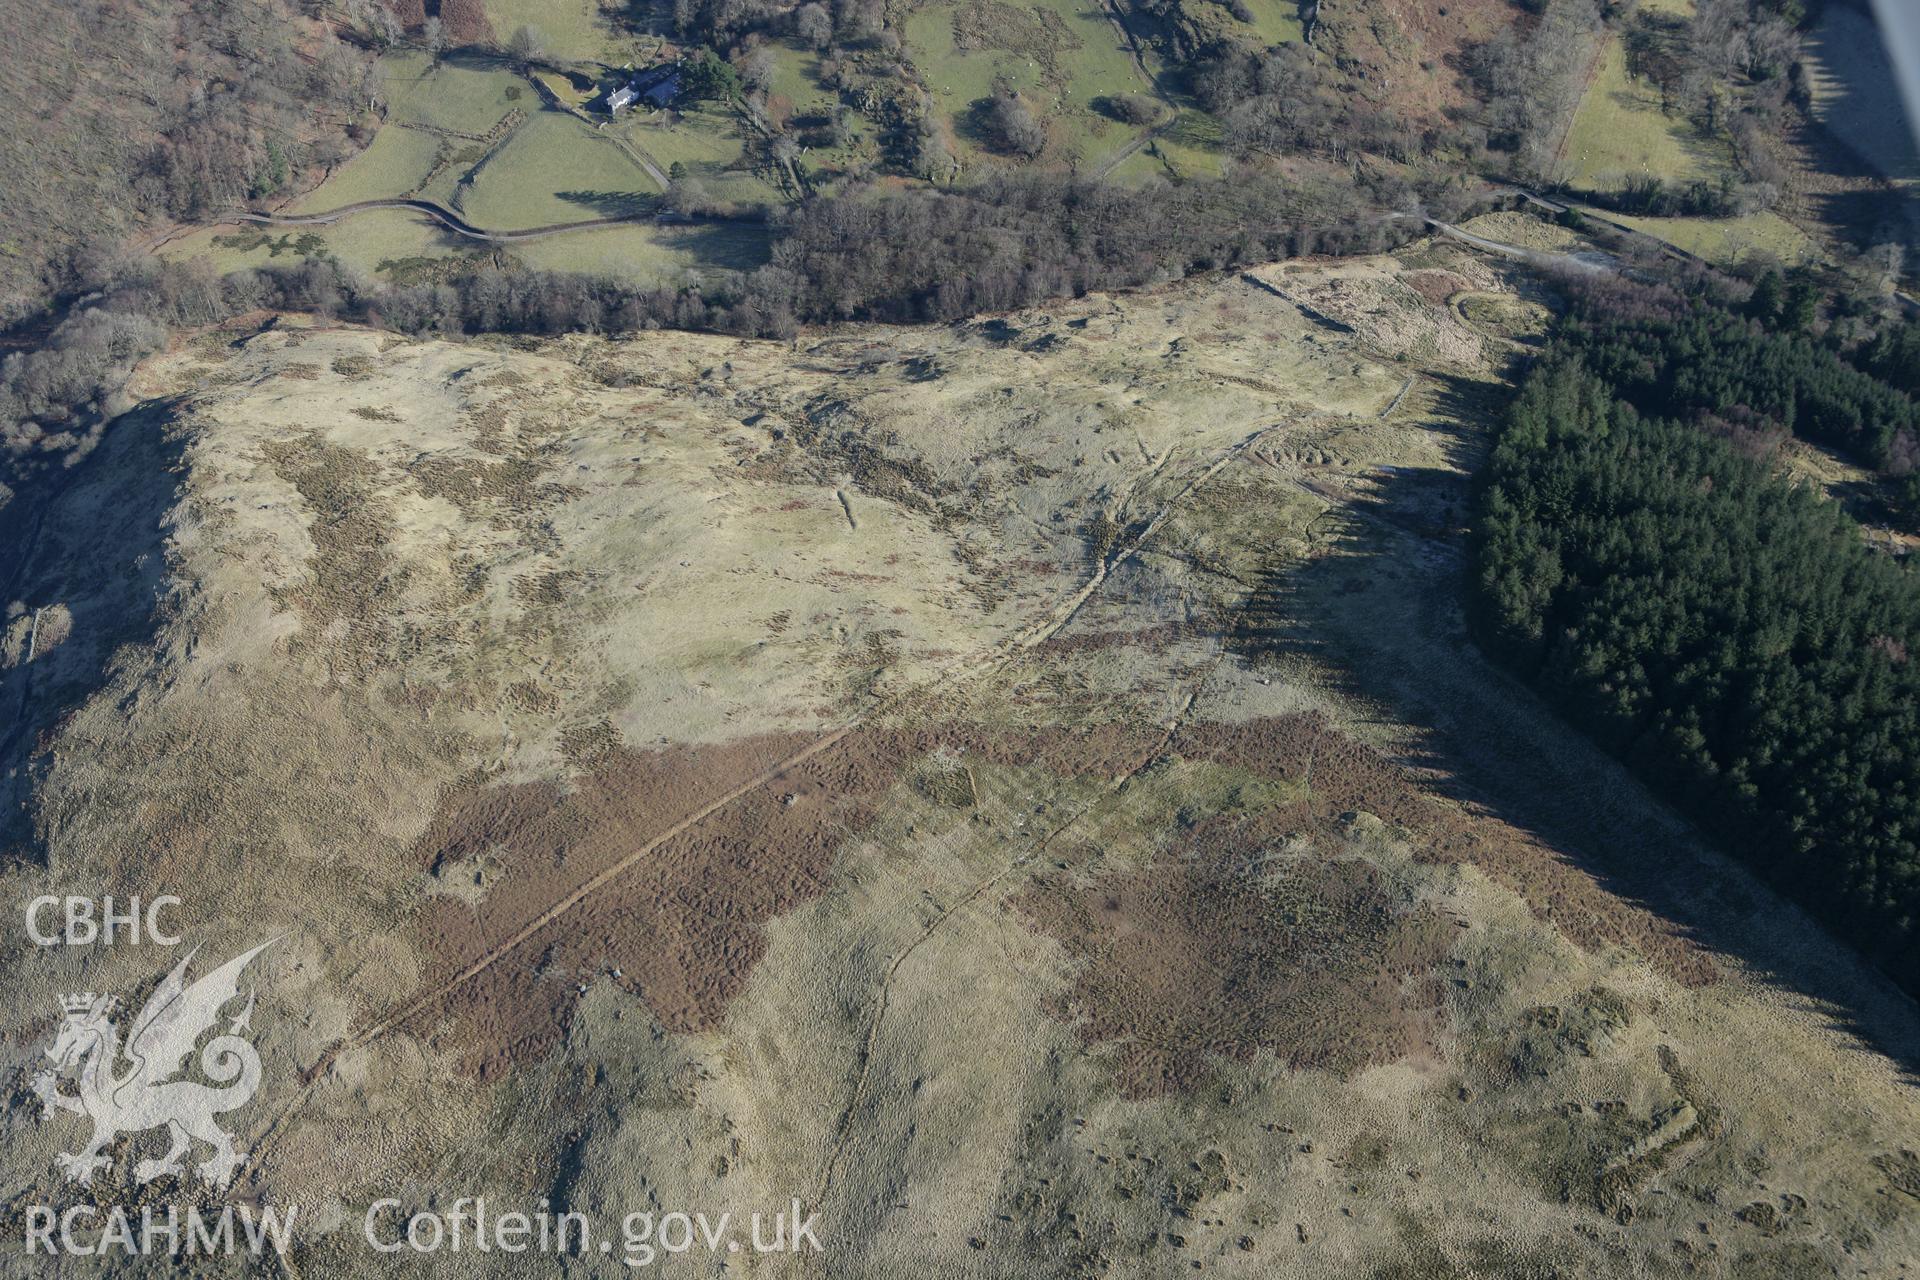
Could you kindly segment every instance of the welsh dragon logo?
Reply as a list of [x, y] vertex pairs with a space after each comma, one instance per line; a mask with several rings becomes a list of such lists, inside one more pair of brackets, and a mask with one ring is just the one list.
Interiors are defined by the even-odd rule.
[[[205, 1182], [224, 1186], [243, 1157], [213, 1117], [243, 1107], [254, 1095], [261, 1079], [260, 1056], [246, 1037], [254, 1007], [254, 992], [249, 989], [245, 1008], [199, 1051], [200, 1070], [211, 1084], [178, 1078], [204, 1035], [217, 1028], [223, 1009], [238, 998], [241, 972], [270, 942], [242, 954], [188, 986], [183, 979], [197, 947], [166, 976], [133, 1021], [123, 1047], [114, 1019], [115, 997], [90, 993], [61, 997], [65, 1020], [47, 1056], [57, 1067], [37, 1073], [31, 1085], [50, 1116], [56, 1109], [87, 1116], [95, 1126], [91, 1138], [78, 1154], [60, 1154], [55, 1162], [70, 1180], [86, 1186], [111, 1160], [101, 1152], [119, 1135], [166, 1127], [172, 1144], [163, 1158], [140, 1160], [134, 1170], [138, 1183], [181, 1173], [194, 1140], [213, 1148], [211, 1155], [195, 1167]], [[78, 1093], [61, 1092], [71, 1072]]]

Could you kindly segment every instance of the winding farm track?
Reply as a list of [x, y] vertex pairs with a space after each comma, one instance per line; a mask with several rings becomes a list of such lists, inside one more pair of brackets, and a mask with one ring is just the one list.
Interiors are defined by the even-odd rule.
[[638, 214], [592, 219], [513, 230], [490, 230], [473, 225], [457, 214], [435, 202], [414, 198], [392, 198], [363, 201], [312, 214], [270, 214], [251, 212], [236, 215], [235, 221], [274, 226], [322, 226], [364, 212], [382, 209], [403, 209], [424, 214], [456, 234], [480, 241], [502, 243], [532, 240], [565, 233], [636, 224], [684, 222], [754, 222], [750, 219], [682, 215], [676, 219], [661, 219], [658, 215]]
[[1575, 254], [1537, 250], [1480, 236], [1453, 225], [1429, 217], [1424, 219], [1425, 225], [1443, 236], [1490, 254], [1519, 261], [1537, 269], [1561, 268], [1591, 274], [1618, 270], [1618, 265], [1610, 259], [1598, 254]]

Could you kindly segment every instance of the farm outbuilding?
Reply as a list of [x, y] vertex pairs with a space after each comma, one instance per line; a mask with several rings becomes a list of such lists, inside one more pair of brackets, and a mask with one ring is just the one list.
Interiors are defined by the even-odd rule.
[[677, 70], [672, 70], [664, 77], [643, 91], [641, 96], [652, 106], [663, 107], [671, 103], [680, 91], [680, 77]]
[[656, 67], [634, 76], [624, 84], [609, 90], [606, 99], [606, 109], [611, 116], [644, 101], [649, 106], [657, 108], [668, 106], [679, 93], [681, 80], [678, 62]]

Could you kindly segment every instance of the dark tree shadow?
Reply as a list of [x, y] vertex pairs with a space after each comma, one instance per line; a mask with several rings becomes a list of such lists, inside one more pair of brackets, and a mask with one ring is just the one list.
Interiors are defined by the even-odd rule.
[[10, 860], [39, 860], [30, 805], [49, 736], [69, 714], [107, 685], [109, 659], [122, 644], [150, 647], [157, 632], [166, 582], [165, 515], [177, 502], [184, 435], [171, 429], [177, 405], [154, 400], [106, 424], [98, 446], [69, 471], [43, 471], [20, 485], [16, 497], [0, 514], [0, 633], [32, 639], [32, 661], [27, 661], [26, 646], [9, 644], [0, 673], [0, 855]]
[[656, 238], [664, 247], [690, 255], [697, 266], [732, 271], [750, 271], [767, 263], [771, 258], [772, 243], [764, 228], [747, 224], [707, 222], [660, 228]]
[[556, 196], [563, 201], [582, 206], [600, 217], [615, 218], [635, 218], [654, 212], [660, 207], [659, 197], [635, 191], [565, 190], [556, 192]]
[[953, 133], [960, 139], [995, 154], [1010, 156], [1016, 154], [1005, 145], [998, 131], [992, 124], [993, 98], [988, 96], [975, 99], [962, 111], [954, 113], [951, 121]]
[[1826, 115], [1838, 142], [1878, 174], [1896, 180], [1920, 178], [1920, 147], [1910, 126], [1898, 88], [1898, 78], [1885, 48], [1885, 37], [1872, 13], [1842, 10], [1815, 24], [1805, 37], [1809, 53], [1844, 73], [1835, 77], [1830, 89], [1832, 96]]
[[1863, 251], [1890, 237], [1901, 238], [1911, 245], [1920, 245], [1920, 198], [1904, 190], [1881, 185], [1875, 184], [1842, 191], [1815, 193], [1810, 198], [1823, 222], [1841, 232], [1854, 248]]
[[1859, 249], [1893, 236], [1920, 246], [1920, 198], [1908, 184], [1920, 178], [1920, 144], [1906, 115], [1894, 72], [1874, 17], [1868, 12], [1839, 11], [1816, 23], [1806, 36], [1808, 53], [1846, 72], [1828, 87], [1832, 97], [1826, 110], [1818, 118], [1810, 109], [1802, 114], [1807, 136], [1824, 171], [1851, 184], [1844, 190], [1816, 193], [1811, 198], [1821, 219], [1841, 232]]
[[1347, 508], [1338, 552], [1264, 581], [1233, 646], [1251, 660], [1283, 655], [1310, 658], [1352, 697], [1383, 708], [1414, 734], [1400, 761], [1448, 798], [1530, 835], [1623, 902], [1651, 911], [1687, 942], [1738, 962], [1754, 975], [1900, 1064], [1907, 1077], [1920, 1083], [1920, 1006], [1867, 961], [1707, 839], [1517, 679], [1487, 658], [1470, 636], [1462, 601], [1470, 567], [1467, 530], [1472, 494], [1461, 472], [1477, 472], [1497, 403], [1485, 385], [1454, 380], [1441, 386], [1439, 426], [1454, 470], [1406, 468], [1381, 471], [1370, 497]]

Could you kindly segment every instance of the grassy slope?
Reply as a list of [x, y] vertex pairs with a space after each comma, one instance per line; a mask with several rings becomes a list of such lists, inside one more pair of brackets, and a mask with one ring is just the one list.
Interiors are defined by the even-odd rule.
[[[1048, 127], [1050, 137], [1042, 162], [1069, 163], [1076, 157], [1088, 167], [1129, 141], [1135, 131], [1099, 115], [1090, 104], [1101, 95], [1146, 90], [1120, 38], [1097, 6], [1060, 0], [1042, 0], [1027, 10], [992, 4], [938, 4], [914, 11], [905, 25], [904, 36], [910, 55], [966, 157], [976, 161], [996, 158], [973, 124], [974, 104], [1004, 86], [1016, 89]], [[1011, 20], [1014, 14], [1029, 15], [1026, 21]]]
[[[272, 1195], [297, 1201], [467, 1166], [499, 1169], [498, 1195], [533, 1201], [568, 1150], [589, 1179], [575, 1204], [629, 1205], [658, 1185], [679, 1203], [750, 1204], [764, 1186], [818, 1187], [824, 1150], [848, 1152], [822, 1213], [840, 1268], [890, 1275], [984, 1274], [977, 1238], [1013, 1273], [1219, 1276], [1680, 1275], [1673, 1240], [1697, 1240], [1725, 1278], [1894, 1272], [1920, 1239], [1911, 1197], [1913, 1020], [1768, 894], [1707, 856], [1609, 762], [1476, 656], [1457, 617], [1458, 498], [1488, 421], [1480, 365], [1380, 363], [1371, 346], [1404, 325], [1451, 328], [1446, 312], [1371, 263], [1303, 264], [1274, 278], [1360, 322], [1345, 335], [1235, 277], [1016, 314], [1012, 327], [1051, 339], [1025, 352], [964, 325], [805, 337], [805, 351], [664, 332], [626, 343], [403, 343], [357, 331], [220, 342], [167, 357], [179, 387], [206, 388], [182, 502], [234, 514], [180, 540], [178, 577], [200, 598], [232, 601], [81, 711], [49, 757], [57, 858], [104, 882], [165, 856], [191, 873], [221, 866], [262, 826], [291, 849], [347, 849], [357, 861], [283, 858], [250, 880], [200, 876], [258, 930], [312, 929], [317, 979], [263, 988], [263, 1024], [368, 1025], [395, 999], [393, 973], [431, 972], [436, 918], [417, 919], [419, 809], [498, 743], [558, 788], [578, 777], [548, 744], [582, 720], [677, 744], [840, 715], [833, 695], [884, 662], [887, 692], [943, 682], [887, 723], [925, 734], [839, 846], [826, 893], [766, 924], [756, 968], [717, 1032], [664, 1031], [653, 1006], [595, 977], [565, 1045], [503, 1080], [453, 1076], [458, 1054], [520, 1011], [465, 990], [434, 1006], [460, 1035], [402, 1023], [369, 1096], [395, 1113], [453, 1116], [396, 1156], [369, 1149], [354, 1106], [304, 1108], [262, 1167]], [[1104, 888], [1138, 867], [1190, 880], [1172, 857], [1249, 827], [1269, 847], [1224, 874], [1251, 893], [1299, 868], [1363, 858], [1399, 896], [1447, 913], [1448, 966], [1380, 984], [1344, 1018], [1444, 999], [1430, 1052], [1353, 1074], [1290, 1065], [1222, 1021], [1204, 1090], [1116, 1099], [1113, 1060], [1187, 1030], [1147, 1018], [1131, 1043], [1069, 1018], [1076, 974], [1015, 898], [1042, 876]], [[1300, 840], [1270, 814], [1286, 772], [1222, 767], [1187, 749], [1209, 722], [1244, 724], [1312, 708], [1423, 767], [1436, 790], [1458, 777], [1470, 840], [1449, 856], [1412, 844], [1454, 806], [1387, 827], [1399, 793], [1367, 785], [1352, 751], [1314, 753]], [[334, 521], [261, 456], [309, 432], [379, 480], [378, 523], [339, 520], [391, 574], [346, 577], [354, 561], [312, 550]], [[1236, 996], [1278, 970], [1339, 978], [1350, 931], [1249, 955], [1202, 897], [1173, 925], [1207, 943], [1158, 966], [1168, 983], [1230, 975]], [[998, 655], [1087, 581], [1086, 520], [1110, 510], [1117, 525], [1158, 530], [1119, 577], [1089, 591], [1065, 641]], [[823, 377], [854, 399], [845, 419], [900, 469], [834, 492], [847, 460], [825, 432], [774, 448], [750, 434], [817, 413]], [[463, 503], [427, 493], [428, 459], [493, 476], [501, 423], [534, 454], [531, 500]], [[624, 889], [639, 919], [679, 920], [683, 899], [628, 876], [563, 923], [560, 942], [643, 949], [656, 933], [595, 909]], [[1723, 974], [1679, 968], [1675, 942], [1629, 902], [1648, 880], [1732, 951]], [[994, 759], [1033, 722], [1075, 747], [1110, 726], [1143, 734], [1117, 764], [1076, 765], [1061, 748], [1019, 771]], [[358, 625], [327, 631], [268, 596], [288, 567], [332, 587]], [[1158, 960], [1154, 925], [1117, 894], [1107, 933]], [[778, 837], [747, 826], [720, 872], [781, 864]], [[526, 917], [530, 857], [502, 875], [487, 920]], [[52, 985], [8, 1006], [10, 1040], [33, 1044]], [[340, 692], [312, 674], [330, 654], [365, 655], [372, 675]], [[1437, 246], [1420, 263], [1496, 288], [1479, 258]], [[514, 584], [572, 570], [582, 586], [539, 608]], [[459, 678], [430, 719], [386, 692]], [[355, 1242], [319, 1236], [309, 1273], [349, 1271]], [[20, 1165], [44, 1170], [62, 1135], [26, 1127]], [[597, 1081], [593, 1096], [521, 1087], [544, 1071]], [[669, 952], [696, 991], [721, 946]], [[988, 726], [988, 747], [953, 746], [939, 716]], [[708, 1062], [717, 1078], [682, 1096], [653, 1086]], [[1016, 594], [992, 605], [970, 595], [1004, 565]], [[508, 690], [538, 672], [550, 703], [519, 709]], [[854, 1083], [917, 1105], [844, 1108]], [[927, 784], [965, 764], [965, 799], [946, 802]], [[759, 764], [728, 768], [698, 759], [714, 791]], [[452, 597], [454, 626], [408, 625]], [[613, 814], [669, 809], [609, 791]], [[617, 957], [588, 953], [570, 973], [602, 975]], [[934, 1206], [913, 1219], [871, 1213], [872, 1204]], [[1377, 417], [1414, 372], [1422, 380], [1393, 415]], [[1226, 1171], [1190, 1195], [1199, 1161]], [[465, 902], [442, 917], [477, 932]], [[531, 946], [500, 967], [535, 970]]]
[[389, 120], [482, 135], [513, 109], [532, 111], [540, 106], [534, 91], [516, 74], [502, 65], [450, 60], [434, 65], [423, 53], [401, 52], [382, 58], [383, 77], [388, 97]]
[[[220, 271], [294, 265], [309, 256], [332, 256], [372, 279], [414, 279], [426, 260], [487, 253], [484, 247], [452, 235], [425, 218], [402, 210], [361, 213], [346, 221], [314, 230], [207, 228], [172, 242], [161, 251], [166, 257], [181, 260], [204, 256]], [[765, 233], [756, 227], [732, 225], [656, 226], [643, 224], [582, 232], [510, 246], [506, 255], [530, 267], [601, 274], [645, 285], [679, 282], [688, 271], [747, 270], [765, 261], [768, 247]]]
[[1732, 168], [1732, 156], [1723, 141], [1706, 138], [1684, 115], [1663, 113], [1657, 89], [1651, 83], [1634, 79], [1628, 74], [1625, 52], [1618, 38], [1609, 38], [1593, 81], [1574, 118], [1564, 157], [1569, 180], [1576, 189], [1589, 191], [1615, 189], [1629, 176], [1653, 174], [1676, 184], [1696, 179], [1716, 180]]
[[485, 9], [496, 34], [504, 41], [523, 24], [537, 28], [548, 56], [567, 61], [598, 61], [617, 66], [636, 59], [656, 41], [627, 35], [603, 14], [598, 0], [485, 0]]
[[[1241, 27], [1253, 40], [1264, 45], [1301, 42], [1304, 38], [1304, 27], [1300, 15], [1301, 6], [1294, 0], [1245, 0], [1245, 8], [1252, 13], [1254, 20], [1250, 27]], [[1231, 20], [1231, 13], [1223, 10], [1223, 17]], [[1199, 0], [1203, 4], [1211, 4], [1213, 0]]]
[[558, 112], [545, 111], [529, 119], [480, 167], [474, 182], [461, 193], [460, 211], [479, 225], [494, 229], [514, 229], [634, 213], [656, 194], [655, 183], [610, 140], [599, 136], [581, 121]]
[[1772, 211], [1724, 219], [1696, 218], [1659, 218], [1609, 213], [1605, 216], [1716, 263], [1732, 263], [1758, 252], [1791, 263], [1816, 259], [1820, 249], [1810, 237], [1791, 222]]
[[327, 180], [292, 207], [299, 212], [317, 212], [364, 200], [387, 198], [412, 190], [429, 175], [442, 140], [432, 133], [391, 124], [380, 131], [366, 149], [336, 170]]
[[683, 112], [677, 122], [669, 122], [664, 113], [650, 117], [633, 117], [617, 127], [621, 134], [665, 168], [679, 162], [689, 171], [708, 179], [715, 178], [727, 167], [740, 161], [745, 148], [737, 134], [737, 122], [720, 112], [694, 109]]
[[[1572, 123], [1564, 155], [1565, 175], [1575, 191], [1598, 192], [1619, 189], [1630, 176], [1655, 175], [1674, 185], [1700, 179], [1712, 183], [1737, 174], [1734, 157], [1724, 140], [1706, 137], [1684, 114], [1663, 112], [1657, 87], [1630, 75], [1621, 40], [1609, 37], [1592, 83]], [[1607, 216], [1712, 261], [1732, 262], [1757, 252], [1792, 262], [1817, 257], [1818, 249], [1806, 234], [1778, 214], [1767, 212], [1734, 218], [1659, 218], [1612, 214]], [[1663, 0], [1649, 7], [1684, 18], [1692, 11], [1686, 0]]]
[[332, 256], [371, 277], [383, 261], [471, 248], [470, 243], [457, 240], [428, 219], [400, 210], [378, 210], [359, 214], [346, 221], [314, 229], [235, 227], [202, 229], [170, 243], [162, 251], [164, 256], [181, 260], [205, 255], [221, 272], [264, 267], [293, 265], [310, 256]]

